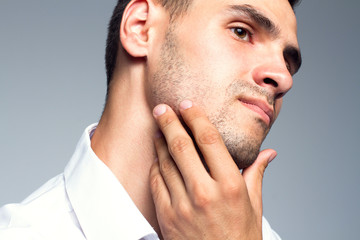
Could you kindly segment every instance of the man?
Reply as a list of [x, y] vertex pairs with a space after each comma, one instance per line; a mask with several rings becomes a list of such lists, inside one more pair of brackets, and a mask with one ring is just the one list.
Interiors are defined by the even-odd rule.
[[277, 156], [275, 150], [269, 149], [259, 152], [261, 144], [279, 113], [283, 97], [292, 85], [292, 75], [298, 71], [301, 62], [296, 33], [296, 20], [292, 8], [296, 1], [280, 0], [177, 0], [133, 0], [129, 2], [119, 1], [109, 25], [106, 58], [108, 81], [108, 92], [106, 105], [99, 123], [88, 127], [81, 139], [73, 156], [64, 173], [51, 180], [20, 204], [5, 205], [0, 211], [0, 239], [155, 239], [159, 237], [165, 239], [280, 239], [262, 216], [262, 178], [267, 164]]

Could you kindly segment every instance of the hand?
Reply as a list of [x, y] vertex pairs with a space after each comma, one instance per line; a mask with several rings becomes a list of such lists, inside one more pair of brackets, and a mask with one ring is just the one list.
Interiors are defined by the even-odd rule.
[[193, 141], [184, 128], [175, 113], [169, 106], [161, 104], [154, 109], [154, 115], [160, 129], [164, 136], [156, 136], [155, 143], [158, 160], [152, 167], [150, 174], [150, 185], [162, 236], [166, 239], [262, 239], [262, 182], [264, 171], [270, 161], [276, 156], [276, 151], [269, 149], [261, 152], [255, 162], [241, 173], [231, 157], [217, 129], [211, 124], [203, 111], [189, 101], [185, 101], [180, 104], [180, 112], [183, 119], [192, 132], [197, 145], [203, 156], [208, 167], [209, 173], [205, 168], [197, 151]]

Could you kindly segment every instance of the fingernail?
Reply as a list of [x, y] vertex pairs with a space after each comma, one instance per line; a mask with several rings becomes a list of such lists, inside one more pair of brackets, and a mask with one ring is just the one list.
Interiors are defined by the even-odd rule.
[[161, 104], [157, 106], [156, 106], [153, 111], [154, 116], [157, 117], [163, 115], [166, 111], [166, 106], [162, 104]]
[[181, 102], [180, 105], [180, 109], [185, 110], [191, 108], [193, 105], [192, 101], [188, 100], [185, 100]]
[[268, 162], [269, 163], [273, 161], [277, 155], [277, 153], [274, 153], [269, 157]]

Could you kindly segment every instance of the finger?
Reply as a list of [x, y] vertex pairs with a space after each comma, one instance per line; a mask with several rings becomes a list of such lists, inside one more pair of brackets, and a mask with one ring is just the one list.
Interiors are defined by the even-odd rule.
[[248, 191], [251, 203], [255, 211], [258, 211], [258, 216], [262, 216], [262, 182], [265, 170], [269, 163], [275, 158], [277, 154], [275, 150], [271, 149], [267, 149], [260, 152], [257, 158], [254, 163], [243, 171], [243, 175]]
[[175, 162], [182, 176], [186, 186], [186, 189], [192, 189], [194, 183], [200, 179], [210, 178], [204, 167], [193, 143], [191, 138], [186, 131], [175, 113], [168, 105], [160, 104], [154, 108], [153, 114], [159, 127], [161, 131], [164, 135], [168, 146], [168, 150], [170, 154]]
[[158, 158], [160, 170], [160, 173], [169, 192], [172, 203], [177, 200], [182, 199], [186, 194], [185, 186], [181, 175], [175, 163], [170, 155], [168, 151], [167, 145], [164, 138], [160, 132], [155, 138], [155, 146]]
[[196, 143], [199, 148], [210, 171], [211, 176], [216, 180], [224, 180], [228, 182], [229, 176], [241, 176], [240, 172], [225, 145], [219, 132], [215, 127], [209, 120], [204, 111], [199, 107], [195, 105], [189, 100], [184, 100], [180, 105], [180, 111], [183, 118], [187, 125], [191, 130], [195, 138]]
[[164, 209], [168, 209], [171, 205], [171, 202], [170, 195], [167, 188], [165, 183], [161, 175], [160, 170], [159, 163], [155, 162], [152, 166], [150, 170], [150, 176], [149, 174], [150, 180], [150, 188], [152, 196], [156, 209], [161, 211], [157, 211], [159, 212], [164, 212]]

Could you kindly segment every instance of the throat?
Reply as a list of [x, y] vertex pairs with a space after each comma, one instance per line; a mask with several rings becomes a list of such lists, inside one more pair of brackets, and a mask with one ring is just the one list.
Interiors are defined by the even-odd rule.
[[93, 135], [91, 142], [91, 147], [100, 160], [103, 161], [119, 181], [126, 191], [136, 206], [145, 218], [155, 230], [158, 234], [161, 232], [157, 221], [155, 208], [151, 194], [149, 182], [149, 177], [150, 169], [156, 157], [153, 141], [153, 132], [155, 132], [151, 126], [140, 128], [141, 124], [134, 126], [133, 121], [126, 122], [122, 122], [121, 127], [113, 126], [112, 121], [106, 120], [102, 120], [99, 124]]

